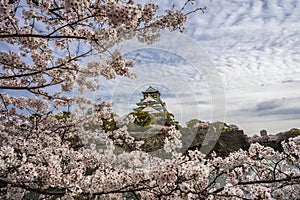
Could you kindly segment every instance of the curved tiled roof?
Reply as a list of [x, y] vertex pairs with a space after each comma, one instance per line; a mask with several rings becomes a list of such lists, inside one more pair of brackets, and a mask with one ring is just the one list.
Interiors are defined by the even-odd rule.
[[152, 107], [145, 107], [145, 108], [141, 110], [146, 111], [148, 111], [150, 113], [158, 113], [162, 111], [156, 109]]
[[151, 93], [160, 92], [158, 90], [154, 88], [150, 85], [144, 92], [141, 93]]

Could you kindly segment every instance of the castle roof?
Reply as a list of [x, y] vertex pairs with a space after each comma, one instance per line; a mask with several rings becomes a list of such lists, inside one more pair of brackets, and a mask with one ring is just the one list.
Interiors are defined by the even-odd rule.
[[149, 96], [147, 97], [140, 102], [156, 102], [158, 101], [151, 96]]
[[148, 93], [154, 93], [158, 92], [159, 94], [159, 91], [158, 90], [154, 88], [150, 85], [146, 90], [142, 92], [143, 94]]
[[142, 109], [144, 111], [148, 111], [150, 113], [157, 113], [162, 112], [160, 108], [160, 110], [158, 110], [152, 107], [148, 107], [148, 106]]

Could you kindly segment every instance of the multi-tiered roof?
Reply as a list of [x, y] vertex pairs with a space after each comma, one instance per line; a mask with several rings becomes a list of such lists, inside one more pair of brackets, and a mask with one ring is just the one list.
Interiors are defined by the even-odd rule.
[[143, 94], [143, 99], [138, 103], [137, 104], [139, 107], [133, 110], [138, 110], [147, 111], [152, 114], [158, 113], [162, 113], [167, 112], [166, 106], [165, 102], [162, 101], [160, 97], [160, 92], [156, 89], [154, 88], [150, 85], [146, 90], [142, 92]]

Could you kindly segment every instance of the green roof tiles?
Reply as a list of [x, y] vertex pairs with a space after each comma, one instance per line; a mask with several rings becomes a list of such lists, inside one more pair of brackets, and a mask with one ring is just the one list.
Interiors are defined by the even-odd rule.
[[159, 91], [158, 90], [154, 88], [150, 85], [144, 92], [141, 93], [153, 93], [158, 92], [159, 94]]

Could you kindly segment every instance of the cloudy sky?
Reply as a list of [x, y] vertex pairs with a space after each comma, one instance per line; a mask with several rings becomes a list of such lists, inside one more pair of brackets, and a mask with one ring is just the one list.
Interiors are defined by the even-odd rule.
[[[122, 112], [130, 111], [141, 98], [141, 91], [146, 89], [150, 83], [159, 89], [169, 109], [182, 124], [189, 119], [196, 118], [203, 120], [215, 121], [219, 120], [238, 125], [242, 129], [249, 135], [257, 133], [262, 129], [266, 129], [270, 133], [275, 133], [295, 127], [300, 128], [300, 1], [296, 0], [287, 1], [269, 0], [203, 0], [195, 2], [196, 6], [207, 6], [204, 14], [200, 12], [190, 15], [189, 20], [185, 26], [186, 30], [182, 38], [176, 36], [176, 40], [164, 39], [164, 46], [152, 46], [148, 48], [141, 46], [135, 50], [130, 49], [128, 55], [140, 61], [133, 70], [137, 76], [136, 80], [119, 79], [109, 83], [105, 83], [101, 94], [107, 99], [112, 99], [115, 104], [115, 111]], [[174, 5], [179, 8], [184, 1], [154, 1], [161, 5], [162, 9]], [[174, 50], [174, 46], [169, 47], [167, 43], [176, 43], [181, 51]], [[193, 61], [192, 57], [199, 58]]]

